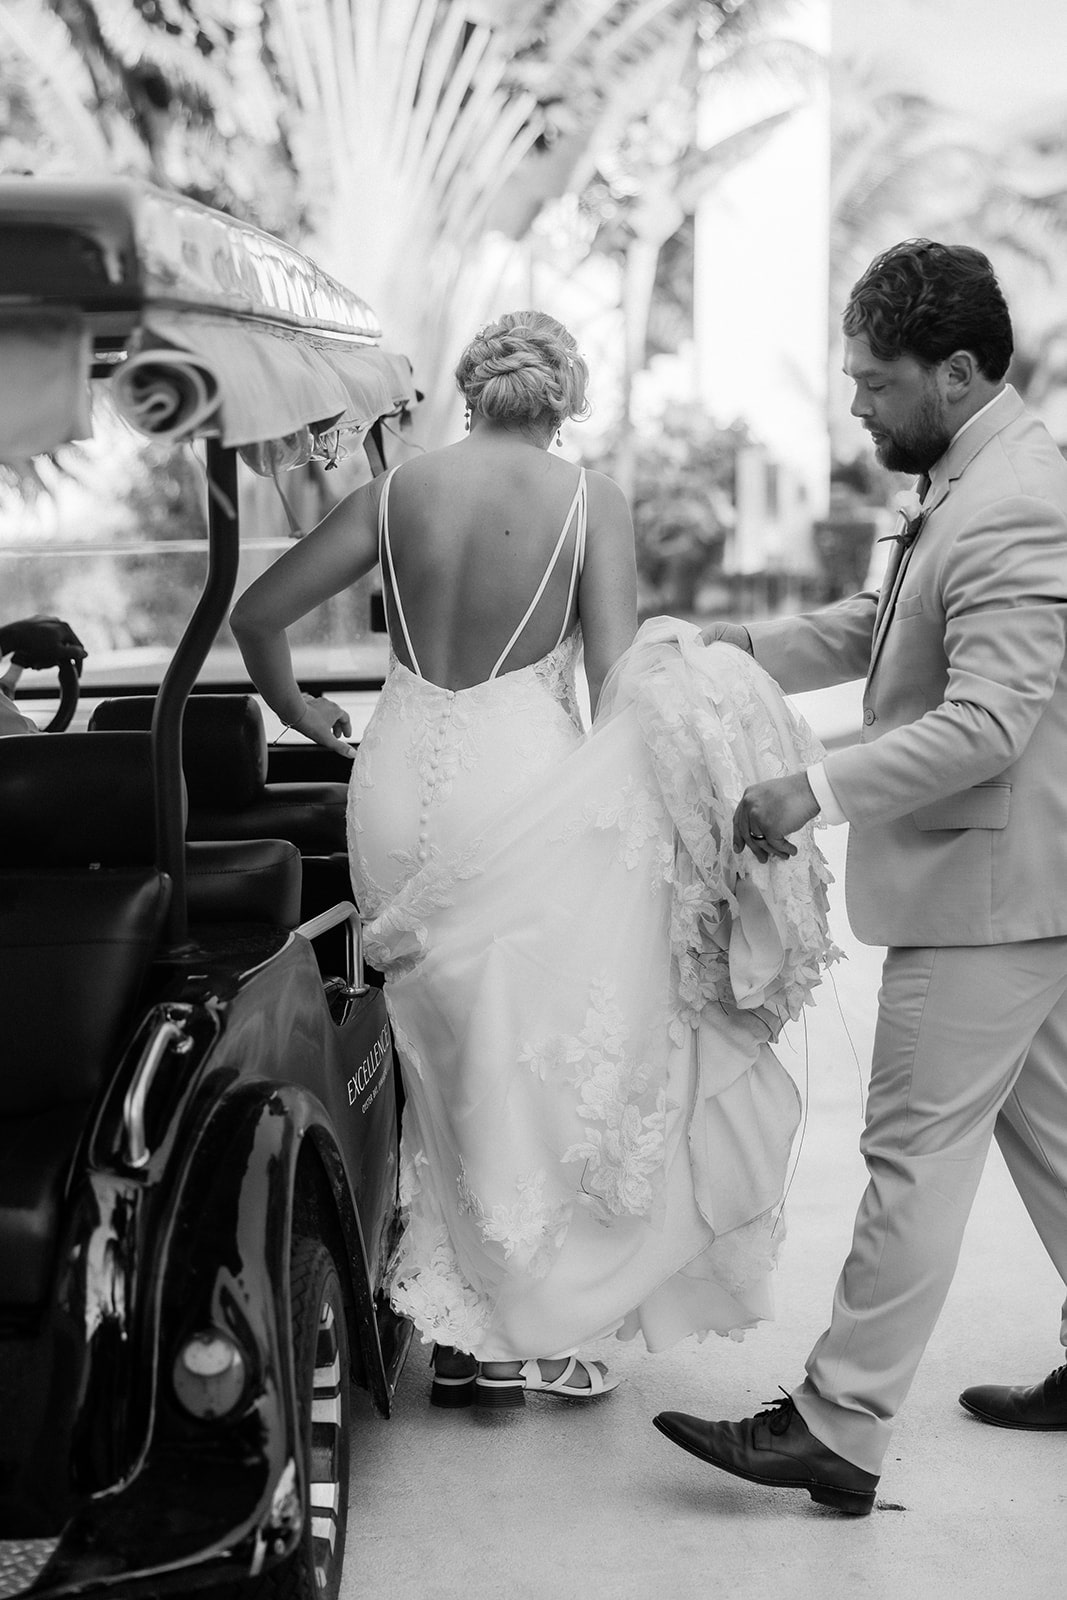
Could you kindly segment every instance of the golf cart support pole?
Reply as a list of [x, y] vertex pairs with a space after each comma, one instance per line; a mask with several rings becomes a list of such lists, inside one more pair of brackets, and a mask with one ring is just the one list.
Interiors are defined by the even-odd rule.
[[185, 705], [217, 633], [228, 612], [236, 584], [239, 555], [237, 452], [210, 438], [205, 441], [208, 488], [208, 569], [205, 585], [161, 685], [151, 728], [155, 791], [155, 814], [159, 865], [172, 879], [173, 889], [164, 936], [165, 944], [173, 951], [188, 944], [188, 926], [185, 860], [185, 809], [182, 758], [182, 722]]

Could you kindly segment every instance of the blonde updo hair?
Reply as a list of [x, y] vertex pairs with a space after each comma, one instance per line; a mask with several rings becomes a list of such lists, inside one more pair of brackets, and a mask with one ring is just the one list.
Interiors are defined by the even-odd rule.
[[588, 416], [586, 394], [588, 367], [568, 329], [547, 313], [531, 309], [506, 314], [480, 331], [463, 352], [455, 372], [457, 385], [471, 411], [497, 422], [517, 424], [544, 422], [556, 427], [566, 418]]

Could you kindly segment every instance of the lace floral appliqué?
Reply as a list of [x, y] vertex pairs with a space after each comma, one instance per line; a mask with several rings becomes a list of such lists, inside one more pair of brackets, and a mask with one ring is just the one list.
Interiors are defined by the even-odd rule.
[[[679, 1043], [684, 1027], [696, 1025], [710, 1006], [744, 1004], [770, 1009], [781, 1022], [796, 1018], [818, 984], [823, 969], [841, 956], [828, 934], [828, 865], [814, 844], [812, 823], [794, 836], [795, 856], [762, 864], [733, 850], [731, 816], [747, 784], [797, 770], [823, 755], [807, 725], [788, 706], [768, 675], [749, 656], [727, 645], [701, 646], [697, 628], [662, 618], [643, 627], [639, 641], [601, 697], [602, 709], [614, 698], [635, 708], [663, 802], [678, 837], [670, 941], [677, 980], [677, 1019], [671, 1035]], [[780, 955], [767, 973], [766, 994], [738, 1001], [729, 961], [730, 927], [742, 919], [741, 895], [750, 911], [761, 901]]]
[[435, 851], [427, 864], [420, 864], [415, 857], [410, 858], [411, 876], [381, 914], [364, 923], [364, 950], [371, 964], [396, 975], [417, 965], [426, 950], [428, 936], [426, 923], [433, 913], [452, 903], [457, 883], [477, 877], [485, 848], [479, 839], [442, 862]]
[[423, 1150], [402, 1154], [399, 1191], [400, 1206], [405, 1220], [404, 1232], [387, 1273], [387, 1282], [393, 1305], [401, 1315], [407, 1316], [419, 1329], [425, 1340], [443, 1342], [464, 1350], [476, 1350], [490, 1322], [493, 1305], [464, 1278], [445, 1222], [432, 1216], [432, 1203], [421, 1177], [428, 1164]]
[[461, 1163], [457, 1182], [462, 1210], [474, 1219], [485, 1242], [502, 1246], [503, 1259], [536, 1278], [545, 1276], [556, 1253], [563, 1243], [572, 1209], [566, 1202], [547, 1204], [544, 1193], [548, 1175], [543, 1169], [516, 1178], [517, 1201], [510, 1206], [499, 1203], [487, 1208], [472, 1189], [466, 1167]]
[[596, 1125], [561, 1154], [562, 1162], [582, 1162], [581, 1200], [600, 1216], [648, 1215], [655, 1199], [654, 1177], [663, 1169], [667, 1099], [662, 1087], [653, 1094], [648, 1090], [652, 1067], [627, 1052], [629, 1030], [615, 998], [615, 986], [605, 978], [594, 982], [583, 1029], [574, 1036], [552, 1036], [524, 1048], [518, 1059], [544, 1080], [554, 1076], [574, 1085], [577, 1091], [577, 1116]]
[[577, 818], [558, 836], [556, 842], [568, 843], [584, 831], [591, 829], [601, 831], [618, 830], [619, 837], [616, 858], [631, 871], [650, 859], [650, 887], [654, 893], [674, 876], [674, 851], [669, 818], [659, 797], [645, 784], [631, 777], [618, 792], [608, 800], [588, 803]]
[[576, 627], [550, 654], [533, 664], [530, 670], [550, 698], [560, 705], [577, 730], [581, 730], [582, 724], [576, 693], [576, 667], [581, 652], [582, 640], [580, 627]]

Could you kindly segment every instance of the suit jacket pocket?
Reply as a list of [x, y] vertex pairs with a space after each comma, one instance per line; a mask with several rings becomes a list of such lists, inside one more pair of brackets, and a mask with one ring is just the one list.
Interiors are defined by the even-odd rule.
[[893, 610], [894, 619], [900, 620], [921, 613], [923, 609], [922, 596], [918, 592], [910, 595], [900, 597], [897, 601]]
[[1011, 783], [993, 782], [980, 784], [917, 809], [911, 815], [919, 831], [931, 831], [975, 828], [997, 830], [1007, 827], [1010, 809]]

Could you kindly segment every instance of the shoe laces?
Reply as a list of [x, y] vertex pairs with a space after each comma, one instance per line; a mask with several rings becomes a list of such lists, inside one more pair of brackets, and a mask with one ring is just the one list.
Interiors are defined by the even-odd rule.
[[782, 1388], [780, 1398], [770, 1401], [760, 1402], [765, 1409], [759, 1412], [754, 1420], [759, 1421], [766, 1420], [770, 1434], [778, 1437], [787, 1431], [797, 1410], [791, 1395]]

